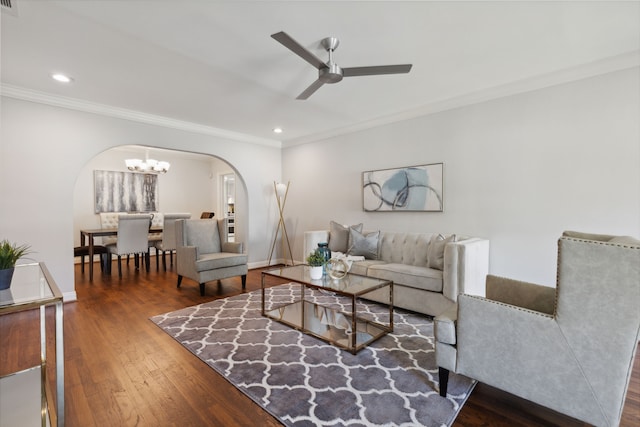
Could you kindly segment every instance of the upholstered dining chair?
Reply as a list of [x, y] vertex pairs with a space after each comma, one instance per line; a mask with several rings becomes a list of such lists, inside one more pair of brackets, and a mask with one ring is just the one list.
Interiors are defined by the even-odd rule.
[[237, 276], [241, 276], [242, 282], [242, 289], [246, 289], [246, 276], [248, 271], [247, 256], [243, 251], [243, 242], [227, 242], [222, 240], [224, 220], [200, 219], [192, 219], [188, 220], [180, 219], [175, 222], [177, 241], [176, 254], [177, 258], [176, 262], [178, 278], [177, 287], [181, 286], [182, 278], [186, 277], [199, 283], [201, 296], [205, 296], [205, 282]]
[[126, 255], [135, 254], [135, 265], [137, 270], [139, 267], [139, 256], [143, 255], [147, 273], [149, 270], [149, 229], [151, 221], [151, 215], [147, 214], [128, 214], [124, 215], [120, 215], [118, 221], [118, 230], [116, 242], [105, 245], [110, 255], [117, 255], [119, 277], [122, 277], [122, 270], [121, 259], [122, 255]]
[[176, 220], [181, 219], [191, 219], [191, 213], [165, 213], [163, 219], [163, 230], [162, 237], [159, 241], [155, 241], [154, 244], [156, 251], [156, 258], [158, 257], [158, 253], [162, 253], [162, 261], [164, 270], [166, 271], [166, 252], [169, 252], [171, 266], [173, 263], [173, 252], [176, 250], [177, 244], [175, 225]]
[[[156, 262], [156, 270], [159, 270], [159, 262], [158, 251], [156, 247], [157, 243], [162, 241], [163, 237], [163, 232], [153, 232], [149, 232], [148, 240], [149, 248], [153, 248], [156, 252], [155, 256]], [[162, 228], [164, 221], [164, 214], [160, 212], [151, 212], [151, 219], [150, 228], [157, 227]]]
[[449, 371], [464, 375], [596, 426], [615, 426], [619, 425], [640, 334], [640, 241], [631, 237], [565, 232], [558, 242], [558, 260], [556, 289], [489, 275], [486, 282], [486, 298], [460, 294], [457, 308], [435, 318], [436, 358], [440, 373], [440, 395], [446, 396]]

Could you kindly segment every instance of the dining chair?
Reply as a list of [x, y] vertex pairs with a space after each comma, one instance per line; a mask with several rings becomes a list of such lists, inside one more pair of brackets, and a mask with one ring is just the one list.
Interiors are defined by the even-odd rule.
[[175, 225], [177, 219], [191, 219], [191, 213], [168, 213], [164, 214], [163, 223], [163, 232], [160, 240], [155, 241], [154, 245], [156, 252], [156, 263], [158, 263], [158, 254], [162, 253], [162, 261], [164, 270], [166, 271], [166, 252], [169, 252], [171, 266], [173, 263], [173, 253], [177, 248]]
[[[163, 232], [149, 232], [149, 249], [154, 248], [155, 252], [156, 264], [156, 270], [159, 270], [159, 262], [158, 251], [155, 245], [162, 240], [163, 236]], [[160, 212], [155, 212], [151, 213], [150, 212], [151, 218], [150, 228], [156, 227], [161, 229], [163, 226], [164, 218], [164, 214]]]
[[151, 214], [128, 214], [124, 215], [120, 215], [118, 221], [118, 232], [116, 242], [105, 245], [110, 255], [117, 255], [118, 261], [118, 269], [119, 277], [122, 277], [122, 270], [121, 259], [122, 255], [128, 255], [133, 254], [135, 257], [135, 265], [137, 270], [139, 267], [139, 255], [144, 255], [146, 271], [149, 272], [149, 230], [151, 222]]

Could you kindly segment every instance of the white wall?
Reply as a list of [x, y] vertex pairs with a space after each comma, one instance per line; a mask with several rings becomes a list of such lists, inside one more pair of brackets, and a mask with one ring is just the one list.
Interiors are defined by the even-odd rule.
[[280, 179], [281, 161], [279, 148], [228, 140], [198, 133], [184, 131], [9, 98], [2, 96], [1, 100], [0, 159], [0, 238], [30, 244], [35, 252], [32, 257], [39, 261], [45, 261], [67, 300], [75, 299], [72, 249], [76, 235], [74, 231], [74, 191], [77, 179], [89, 161], [107, 149], [123, 145], [143, 145], [216, 155], [233, 166], [237, 175], [239, 187], [244, 184], [248, 190], [238, 207], [246, 206], [248, 222], [247, 250], [250, 263], [260, 262], [268, 258], [269, 245], [272, 238], [272, 225], [277, 214], [272, 194], [272, 181]]
[[[417, 118], [283, 150], [283, 179], [292, 181], [286, 213], [288, 226], [296, 235], [294, 250], [297, 259], [302, 259], [302, 231], [327, 228], [330, 219], [349, 224], [363, 222], [366, 229], [458, 233], [491, 239], [490, 271], [495, 274], [554, 286], [556, 270], [556, 242], [562, 231], [569, 229], [601, 233], [640, 236], [640, 70], [635, 68]], [[445, 162], [444, 213], [366, 213], [361, 208], [361, 171], [423, 164]]]

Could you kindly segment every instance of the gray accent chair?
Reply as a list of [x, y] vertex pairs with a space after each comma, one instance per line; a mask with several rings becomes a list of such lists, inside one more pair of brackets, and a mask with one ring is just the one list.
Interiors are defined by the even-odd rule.
[[[111, 243], [104, 245], [107, 249], [109, 258], [113, 254], [117, 255], [119, 277], [122, 277], [122, 272], [121, 259], [122, 255], [126, 255], [135, 254], [135, 267], [139, 270], [139, 256], [143, 254], [147, 273], [149, 270], [149, 229], [152, 218], [150, 214], [123, 214], [118, 216], [118, 231], [115, 243]], [[110, 273], [110, 261], [108, 267]]]
[[176, 262], [178, 278], [177, 286], [180, 287], [184, 276], [199, 283], [200, 287], [200, 294], [204, 296], [206, 282], [237, 276], [241, 276], [243, 291], [246, 287], [246, 276], [248, 272], [247, 256], [243, 251], [243, 242], [225, 242], [219, 237], [223, 235], [224, 220], [202, 219], [182, 220], [176, 220], [176, 235], [177, 239], [176, 254], [177, 258]]
[[181, 219], [191, 219], [191, 213], [167, 213], [163, 215], [163, 225], [162, 223], [163, 232], [160, 240], [154, 242], [154, 246], [156, 250], [156, 263], [158, 263], [158, 257], [160, 252], [162, 255], [162, 262], [164, 271], [166, 271], [166, 253], [169, 252], [171, 265], [173, 265], [173, 253], [176, 249], [177, 245], [176, 230], [175, 221]]
[[440, 395], [446, 396], [449, 371], [464, 375], [572, 417], [597, 426], [619, 426], [640, 332], [640, 241], [631, 237], [565, 232], [558, 242], [558, 260], [556, 289], [489, 275], [486, 284], [486, 298], [469, 295], [459, 295], [457, 308], [435, 318], [436, 358], [440, 373]]

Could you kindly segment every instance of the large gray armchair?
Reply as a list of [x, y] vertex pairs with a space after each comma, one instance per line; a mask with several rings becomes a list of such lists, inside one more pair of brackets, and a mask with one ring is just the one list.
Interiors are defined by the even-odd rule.
[[486, 298], [468, 295], [460, 295], [456, 309], [435, 318], [436, 357], [440, 372], [440, 394], [446, 396], [449, 371], [464, 375], [583, 421], [599, 426], [618, 426], [621, 416], [640, 333], [640, 241], [632, 238], [569, 232], [565, 232], [558, 242], [558, 260], [556, 289], [493, 276], [487, 276]]
[[205, 294], [205, 282], [237, 276], [241, 276], [242, 282], [242, 289], [246, 289], [246, 276], [248, 271], [247, 260], [247, 255], [243, 253], [243, 244], [239, 242], [226, 242], [221, 240], [220, 236], [224, 235], [221, 229], [224, 225], [224, 220], [203, 219], [186, 220], [182, 219], [175, 222], [177, 243], [176, 244], [177, 269], [178, 279], [177, 286], [180, 287], [184, 276], [199, 283], [201, 296]]

